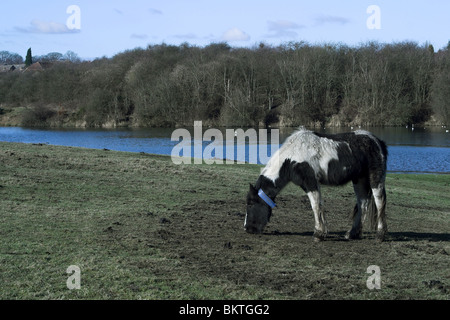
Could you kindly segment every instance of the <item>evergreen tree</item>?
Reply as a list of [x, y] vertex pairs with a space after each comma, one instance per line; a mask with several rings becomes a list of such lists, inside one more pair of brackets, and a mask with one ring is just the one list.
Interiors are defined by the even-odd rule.
[[27, 52], [25, 63], [25, 67], [29, 67], [33, 62], [32, 61], [32, 55], [31, 48], [29, 48]]

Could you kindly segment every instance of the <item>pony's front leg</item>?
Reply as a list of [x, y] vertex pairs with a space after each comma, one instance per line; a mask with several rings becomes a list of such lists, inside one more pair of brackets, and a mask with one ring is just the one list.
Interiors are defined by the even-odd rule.
[[307, 193], [309, 199], [314, 213], [315, 222], [314, 239], [316, 241], [323, 241], [326, 236], [328, 232], [326, 219], [323, 210], [323, 206], [320, 189], [316, 191], [312, 191]]

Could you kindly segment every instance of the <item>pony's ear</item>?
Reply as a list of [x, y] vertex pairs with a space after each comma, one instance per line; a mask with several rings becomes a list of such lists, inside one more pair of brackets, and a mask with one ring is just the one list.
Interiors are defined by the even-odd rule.
[[251, 204], [257, 202], [258, 200], [258, 192], [255, 187], [251, 184], [250, 183], [249, 193], [248, 191], [247, 198], [247, 204]]
[[251, 205], [258, 201], [257, 196], [258, 198], [258, 191], [256, 191], [256, 189], [250, 182], [250, 190], [248, 191], [247, 198], [247, 205]]
[[257, 195], [258, 192], [254, 186], [250, 183], [250, 185], [249, 183], [250, 188], [249, 190], [252, 195], [255, 194], [253, 195]]

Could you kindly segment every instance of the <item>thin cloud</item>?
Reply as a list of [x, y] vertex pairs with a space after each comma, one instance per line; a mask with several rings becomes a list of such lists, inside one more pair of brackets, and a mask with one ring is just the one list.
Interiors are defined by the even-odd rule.
[[344, 25], [350, 22], [350, 19], [344, 17], [327, 15], [323, 15], [316, 17], [315, 21], [316, 23], [316, 25], [322, 25], [330, 23], [331, 24], [337, 24]]
[[68, 28], [66, 24], [59, 23], [55, 22], [48, 22], [36, 19], [31, 21], [31, 26], [23, 28], [24, 27], [15, 27], [15, 30], [22, 33], [29, 33], [52, 34], [59, 34], [76, 33], [80, 31], [76, 29], [72, 30]]
[[144, 40], [148, 39], [148, 35], [144, 34], [137, 34], [133, 33], [130, 37], [131, 39], [135, 39]]
[[275, 37], [279, 38], [284, 37], [295, 37], [299, 36], [297, 31], [301, 29], [306, 28], [306, 26], [297, 24], [297, 23], [291, 21], [285, 20], [278, 20], [276, 21], [268, 21], [267, 23], [269, 32], [268, 37]]
[[185, 34], [178, 34], [174, 35], [175, 38], [182, 39], [199, 39], [199, 38], [196, 34], [192, 33], [187, 33]]
[[250, 36], [248, 34], [241, 30], [237, 28], [233, 28], [228, 30], [222, 35], [222, 40], [225, 41], [248, 41], [250, 40]]
[[150, 8], [149, 11], [151, 14], [158, 15], [162, 15], [163, 13], [162, 11], [154, 8]]

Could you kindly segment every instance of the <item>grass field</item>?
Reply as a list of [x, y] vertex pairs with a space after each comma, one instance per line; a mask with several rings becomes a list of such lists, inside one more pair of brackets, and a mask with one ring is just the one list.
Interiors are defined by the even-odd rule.
[[[221, 165], [174, 165], [169, 157], [141, 154], [40, 145], [0, 143], [0, 299], [448, 299], [450, 294], [450, 175], [387, 175], [387, 217], [389, 233], [385, 242], [377, 243], [373, 233], [365, 232], [363, 240], [345, 241], [344, 234], [350, 226], [349, 216], [355, 201], [351, 184], [340, 188], [323, 187], [325, 210], [328, 216], [330, 234], [324, 242], [314, 244], [312, 236], [314, 221], [308, 200], [303, 191], [290, 184], [277, 198], [278, 207], [263, 235], [253, 235], [243, 232], [245, 198], [249, 182], [255, 183], [261, 167], [247, 164]], [[381, 289], [369, 290], [366, 285], [369, 265], [378, 265], [381, 271]], [[66, 282], [70, 275], [66, 271], [71, 264], [80, 267], [81, 289], [69, 290]]]

